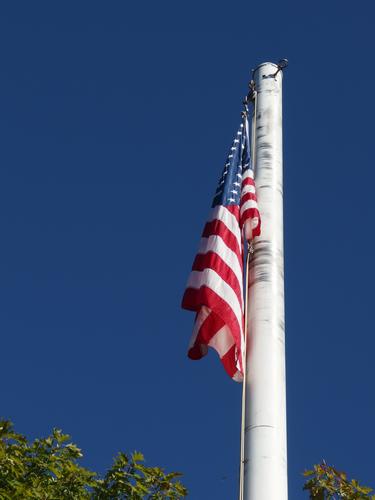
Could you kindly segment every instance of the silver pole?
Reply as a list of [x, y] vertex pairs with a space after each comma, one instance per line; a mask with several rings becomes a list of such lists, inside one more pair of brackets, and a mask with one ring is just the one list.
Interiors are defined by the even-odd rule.
[[252, 121], [255, 126], [255, 174], [258, 202], [262, 223], [261, 235], [254, 244], [254, 254], [250, 262], [249, 279], [248, 331], [245, 417], [244, 500], [287, 500], [286, 390], [285, 383], [284, 305], [283, 213], [282, 133], [282, 72], [276, 64], [264, 63], [257, 67], [254, 73], [257, 94], [255, 116]]

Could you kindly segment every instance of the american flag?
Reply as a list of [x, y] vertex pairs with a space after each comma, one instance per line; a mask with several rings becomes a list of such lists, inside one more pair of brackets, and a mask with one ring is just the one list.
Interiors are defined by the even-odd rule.
[[244, 240], [250, 240], [260, 234], [260, 217], [257, 204], [253, 169], [250, 157], [249, 136], [249, 127], [246, 113], [244, 113], [243, 121], [230, 149], [213, 201], [211, 214], [204, 228], [197, 256], [194, 261], [182, 303], [182, 308], [197, 312], [188, 354], [191, 359], [199, 359], [206, 355], [209, 347], [214, 348], [220, 357], [226, 371], [235, 381], [242, 381], [242, 358], [244, 347], [244, 296], [243, 292], [244, 272]]

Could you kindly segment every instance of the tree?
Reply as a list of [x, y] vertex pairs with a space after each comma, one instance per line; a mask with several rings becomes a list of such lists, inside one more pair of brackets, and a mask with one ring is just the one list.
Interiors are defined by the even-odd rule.
[[181, 474], [174, 472], [166, 474], [161, 468], [145, 466], [143, 454], [135, 452], [131, 455], [119, 453], [112, 466], [102, 478], [95, 473], [81, 466], [78, 461], [82, 458], [82, 452], [76, 445], [70, 442], [70, 437], [57, 429], [53, 430], [50, 436], [29, 442], [26, 437], [15, 432], [12, 423], [4, 419], [0, 423], [0, 500], [24, 500], [28, 499], [39, 500], [115, 500], [128, 499], [132, 500], [155, 499], [179, 499], [187, 496], [187, 490], [177, 479]]
[[313, 470], [308, 470], [304, 472], [304, 476], [308, 478], [303, 489], [309, 491], [311, 500], [334, 500], [338, 499], [357, 500], [375, 500], [375, 495], [369, 495], [373, 491], [370, 487], [361, 486], [356, 479], [349, 480], [344, 472], [339, 471], [333, 467], [328, 465], [323, 461], [322, 463], [314, 466]]

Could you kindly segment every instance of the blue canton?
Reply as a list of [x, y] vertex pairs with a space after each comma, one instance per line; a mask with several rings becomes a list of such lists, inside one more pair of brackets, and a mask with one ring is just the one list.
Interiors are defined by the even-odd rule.
[[250, 156], [247, 133], [243, 122], [234, 140], [228, 156], [213, 200], [212, 207], [219, 205], [227, 206], [232, 205], [240, 205], [242, 176], [244, 172], [247, 168], [251, 168], [250, 161]]

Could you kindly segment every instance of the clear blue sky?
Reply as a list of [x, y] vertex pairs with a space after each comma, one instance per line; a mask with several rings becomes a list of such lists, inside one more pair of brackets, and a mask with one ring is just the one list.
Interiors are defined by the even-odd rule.
[[370, 2], [304, 2], [271, 0], [267, 2], [83, 2], [12, 2], [0, 6], [0, 210], [1, 256], [0, 265], [1, 413], [14, 421], [18, 430], [32, 436], [47, 434], [54, 425], [64, 429], [85, 451], [84, 464], [102, 472], [119, 450], [142, 450], [149, 464], [182, 471], [192, 500], [228, 500], [237, 497], [241, 387], [228, 378], [214, 353], [196, 364], [185, 357], [194, 315], [180, 309], [180, 301], [219, 174], [238, 123], [251, 68], [264, 61], [288, 57], [291, 62], [284, 79], [285, 226], [289, 477], [290, 500], [303, 499], [301, 471], [323, 458], [375, 487], [373, 447], [375, 414], [374, 367], [374, 159], [374, 8]]

